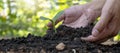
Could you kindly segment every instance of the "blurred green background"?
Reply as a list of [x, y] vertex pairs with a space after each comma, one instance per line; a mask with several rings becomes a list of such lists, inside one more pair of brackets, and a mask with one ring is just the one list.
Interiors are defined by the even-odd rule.
[[91, 0], [0, 0], [0, 37], [18, 37], [27, 36], [28, 33], [31, 33], [36, 35], [37, 36], [43, 36], [45, 33], [47, 29], [46, 23], [47, 25], [48, 21], [44, 21], [39, 19], [40, 16], [44, 16], [50, 18], [54, 17], [54, 15], [60, 11], [70, 7], [70, 6], [84, 4], [90, 1]]
[[47, 21], [43, 21], [38, 18], [41, 16], [43, 16], [51, 18], [55, 16], [54, 15], [58, 12], [67, 8], [73, 5], [82, 4], [86, 3], [91, 0], [0, 0], [0, 36], [5, 37], [3, 36], [8, 37], [16, 37], [25, 36], [29, 33], [30, 33], [34, 34], [38, 36], [43, 36], [41, 35], [45, 34], [45, 32], [47, 29], [46, 24], [49, 22]]

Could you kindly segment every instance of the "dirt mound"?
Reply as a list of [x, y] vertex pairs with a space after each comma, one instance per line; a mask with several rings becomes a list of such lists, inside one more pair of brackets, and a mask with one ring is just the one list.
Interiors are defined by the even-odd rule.
[[[32, 35], [33, 34], [28, 34], [28, 37], [24, 38], [26, 37], [15, 38], [9, 39], [4, 39], [0, 40], [0, 53], [3, 52], [8, 53], [6, 52], [17, 53], [119, 53], [120, 51], [120, 43], [114, 45], [108, 46], [110, 45], [93, 44], [95, 43], [86, 42], [81, 40], [80, 37], [87, 36], [91, 34], [91, 31], [93, 27], [93, 24], [89, 24], [91, 25], [86, 26], [88, 27], [82, 28], [83, 27], [75, 29], [68, 27], [62, 25], [57, 28], [57, 33], [54, 33], [54, 30], [50, 29], [48, 30], [46, 35], [44, 37], [40, 37]], [[57, 46], [62, 43], [64, 44], [64, 48], [61, 50], [59, 50], [55, 47]]]

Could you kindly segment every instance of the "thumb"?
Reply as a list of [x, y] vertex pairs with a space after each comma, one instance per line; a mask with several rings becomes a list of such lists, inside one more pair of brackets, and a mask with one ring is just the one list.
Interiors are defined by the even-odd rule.
[[107, 3], [110, 3], [110, 1], [107, 1], [104, 6], [102, 10], [101, 14], [100, 18], [101, 17], [100, 19], [95, 26], [92, 31], [92, 34], [95, 34], [97, 30], [98, 33], [102, 31], [106, 26], [107, 24], [108, 26], [108, 24], [112, 19], [113, 15], [112, 12], [111, 5]]
[[81, 39], [86, 41], [95, 42], [97, 39], [97, 37], [95, 37], [91, 35], [87, 37], [81, 37]]

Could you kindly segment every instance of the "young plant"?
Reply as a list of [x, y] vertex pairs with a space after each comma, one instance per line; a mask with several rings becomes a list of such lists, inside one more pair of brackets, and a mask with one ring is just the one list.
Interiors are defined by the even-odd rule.
[[53, 19], [48, 18], [41, 16], [40, 17], [41, 20], [49, 20], [52, 24], [53, 28], [56, 34], [56, 32], [57, 32], [55, 28], [55, 23], [58, 18], [62, 15], [64, 11], [61, 11], [57, 13], [53, 18]]

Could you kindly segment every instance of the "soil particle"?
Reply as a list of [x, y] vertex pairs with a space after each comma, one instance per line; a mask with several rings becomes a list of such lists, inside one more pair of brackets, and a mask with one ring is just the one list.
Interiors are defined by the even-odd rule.
[[56, 47], [57, 50], [63, 50], [65, 48], [65, 44], [63, 43], [59, 43]]

